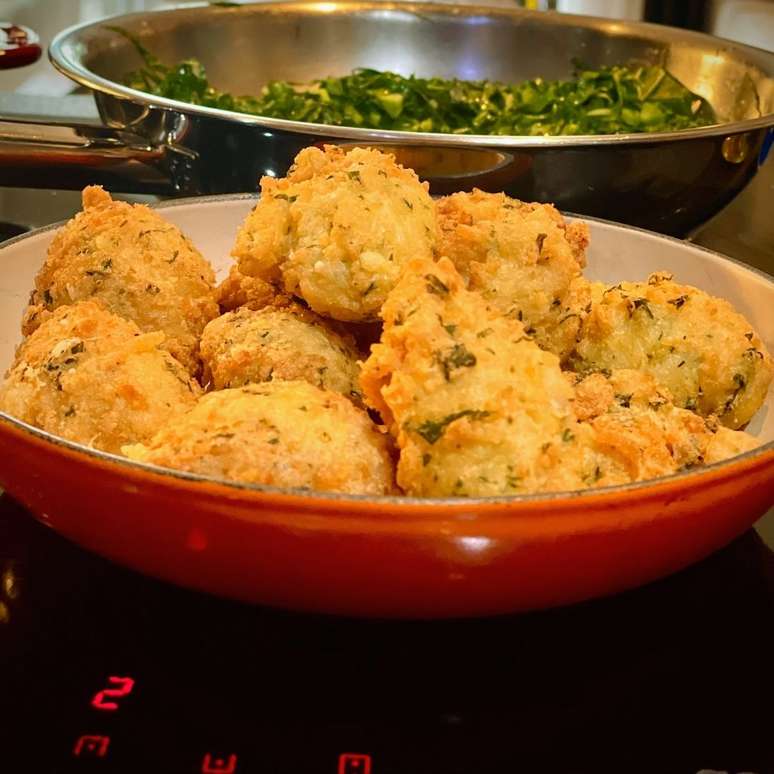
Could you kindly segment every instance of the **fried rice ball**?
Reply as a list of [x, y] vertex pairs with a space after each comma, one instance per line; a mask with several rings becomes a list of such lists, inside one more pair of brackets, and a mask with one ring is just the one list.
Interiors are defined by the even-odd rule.
[[704, 416], [715, 414], [722, 424], [733, 429], [741, 427], [750, 420], [764, 402], [774, 371], [771, 356], [749, 323], [725, 300], [711, 296], [691, 286], [677, 284], [668, 273], [655, 273], [645, 283], [623, 282], [602, 292], [595, 290], [591, 309], [583, 324], [579, 342], [571, 359], [572, 369], [581, 372], [620, 369], [635, 369], [651, 375], [670, 392], [676, 405], [695, 411]]
[[241, 273], [280, 285], [287, 293], [302, 297], [315, 312], [342, 321], [374, 321], [388, 293], [396, 283], [404, 266], [412, 258], [431, 258], [436, 236], [435, 208], [426, 183], [420, 183], [415, 173], [397, 164], [393, 156], [371, 149], [355, 148], [347, 152], [338, 147], [326, 146], [324, 150], [312, 147], [301, 150], [285, 179], [265, 177], [261, 179], [261, 199], [243, 224], [233, 249]]
[[358, 380], [359, 370], [358, 363], [359, 354], [353, 338], [335, 332], [316, 314], [296, 304], [284, 308], [268, 307], [255, 311], [245, 307], [210, 321], [205, 329], [201, 342], [201, 353], [204, 369], [204, 379], [216, 389], [221, 389], [281, 379], [286, 380], [304, 380], [321, 388], [334, 391], [355, 399], [360, 399]]
[[355, 494], [381, 495], [393, 493], [393, 472], [387, 437], [377, 429], [365, 413], [339, 394], [322, 390], [304, 381], [274, 381], [208, 393], [189, 413], [165, 425], [147, 444], [125, 447], [125, 453], [132, 459], [213, 477], [257, 484]]
[[485, 496], [573, 490], [645, 480], [721, 459], [756, 446], [756, 440], [744, 434], [729, 430], [686, 410], [674, 407], [667, 392], [649, 375], [629, 371], [606, 378], [599, 373], [574, 385], [560, 369], [558, 357], [543, 350], [526, 334], [522, 323], [500, 313], [479, 294], [465, 289], [463, 279], [446, 258], [437, 263], [413, 262], [383, 307], [384, 334], [361, 370], [361, 383], [368, 404], [381, 413], [401, 452], [397, 470], [397, 483], [409, 494], [417, 496]]
[[559, 212], [550, 204], [526, 203], [511, 198], [502, 193], [489, 193], [476, 190], [470, 193], [457, 193], [439, 200], [437, 207], [439, 227], [437, 255], [449, 257], [467, 281], [469, 289], [479, 291], [497, 309], [522, 321], [539, 345], [564, 359], [572, 351], [589, 298], [586, 282], [581, 276], [589, 230], [584, 223], [567, 224]]
[[57, 308], [18, 348], [15, 359], [0, 390], [0, 410], [58, 436], [109, 452], [118, 453], [123, 445], [148, 440], [162, 423], [177, 417], [195, 404], [202, 390], [179, 362], [160, 347], [165, 334], [159, 332], [141, 333], [137, 325], [110, 313], [95, 301], [83, 301], [76, 304]]
[[147, 206], [115, 201], [99, 186], [90, 186], [83, 191], [83, 209], [58, 232], [52, 242], [45, 262], [37, 276], [29, 307], [25, 313], [22, 328], [25, 336], [34, 331], [50, 312], [62, 306], [91, 298], [99, 300], [106, 309], [137, 324], [143, 332], [160, 331], [165, 334], [163, 346], [193, 374], [198, 370], [197, 348], [199, 336], [207, 322], [219, 313], [214, 293], [214, 274], [210, 265], [180, 231]]
[[258, 310], [270, 305], [278, 306], [290, 303], [292, 298], [279, 292], [275, 286], [257, 277], [249, 277], [242, 274], [235, 263], [231, 267], [228, 275], [216, 288], [215, 293], [221, 312], [224, 313], [243, 308]]
[[384, 328], [381, 343], [375, 345], [361, 372], [361, 384], [368, 404], [380, 413], [401, 449], [396, 481], [407, 494], [418, 496], [467, 496], [510, 495], [584, 486], [578, 474], [562, 466], [562, 439], [571, 435], [576, 423], [572, 405], [573, 390], [560, 370], [558, 357], [539, 348], [525, 333], [522, 322], [502, 315], [497, 307], [479, 294], [466, 289], [464, 281], [449, 259], [412, 262], [383, 307]]
[[626, 483], [651, 479], [726, 459], [756, 447], [759, 442], [750, 435], [721, 426], [714, 417], [703, 418], [693, 412], [674, 406], [669, 391], [661, 387], [652, 375], [638, 371], [624, 369], [614, 371], [607, 376], [600, 373], [575, 377], [575, 412], [581, 423], [581, 432], [576, 432], [567, 455], [576, 462], [581, 459], [586, 470], [591, 470], [590, 484], [601, 486]]

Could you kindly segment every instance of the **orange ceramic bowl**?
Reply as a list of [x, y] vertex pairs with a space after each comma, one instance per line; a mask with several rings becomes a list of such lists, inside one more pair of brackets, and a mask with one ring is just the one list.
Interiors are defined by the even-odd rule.
[[[361, 616], [424, 617], [478, 616], [554, 606], [620, 591], [666, 575], [716, 550], [753, 524], [774, 503], [774, 400], [768, 402], [749, 427], [764, 443], [760, 448], [720, 464], [640, 484], [580, 492], [492, 499], [451, 499], [373, 498], [301, 493], [227, 483], [139, 464], [61, 440], [0, 413], [0, 484], [46, 524], [81, 545], [129, 567], [179, 584], [251, 602], [300, 610]], [[682, 281], [729, 299], [754, 325], [770, 349], [774, 351], [774, 283], [772, 279], [721, 256], [684, 242], [605, 222], [592, 221], [588, 276], [600, 280], [643, 279], [654, 270], [669, 269]], [[54, 230], [44, 229], [1, 246], [0, 366], [7, 367], [17, 341], [21, 312]], [[181, 226], [221, 272], [227, 267], [229, 249], [239, 223], [253, 204], [252, 197], [222, 197], [178, 202], [164, 207], [166, 217]]]

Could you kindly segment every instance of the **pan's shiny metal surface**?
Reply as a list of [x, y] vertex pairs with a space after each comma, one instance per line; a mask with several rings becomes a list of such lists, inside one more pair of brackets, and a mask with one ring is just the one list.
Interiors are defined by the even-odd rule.
[[[438, 193], [477, 187], [507, 192], [522, 199], [552, 201], [564, 209], [614, 219], [671, 233], [685, 233], [723, 207], [757, 171], [774, 118], [774, 54], [699, 34], [644, 24], [503, 8], [371, 2], [312, 2], [228, 7], [206, 6], [130, 15], [76, 27], [59, 35], [50, 47], [53, 64], [73, 79], [93, 90], [104, 122], [125, 135], [92, 139], [76, 132], [77, 163], [68, 144], [51, 140], [42, 126], [36, 129], [47, 157], [82, 167], [91, 147], [101, 149], [97, 173], [107, 179], [129, 179], [150, 163], [156, 170], [120, 187], [146, 191], [151, 182], [169, 178], [171, 190], [182, 193], [254, 190], [259, 175], [282, 175], [299, 149], [312, 143], [383, 145], [397, 152], [401, 161], [416, 168]], [[659, 62], [714, 106], [721, 125], [673, 133], [574, 137], [483, 137], [377, 131], [316, 125], [239, 114], [153, 97], [122, 86], [122, 76], [142, 63], [132, 45], [109, 26], [125, 28], [168, 63], [192, 56], [204, 62], [213, 84], [235, 93], [255, 93], [265, 81], [278, 78], [300, 81], [342, 73], [364, 66], [417, 74], [516, 81], [533, 77], [560, 78], [570, 76], [574, 57], [594, 66], [632, 61]], [[0, 181], [35, 181], [29, 170], [30, 145], [8, 163], [14, 127], [0, 123]]]

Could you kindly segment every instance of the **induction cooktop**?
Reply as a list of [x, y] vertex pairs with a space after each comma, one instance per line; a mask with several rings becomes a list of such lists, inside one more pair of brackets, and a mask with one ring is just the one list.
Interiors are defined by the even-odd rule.
[[428, 622], [361, 621], [297, 614], [243, 605], [180, 589], [133, 573], [78, 548], [35, 521], [6, 495], [0, 498], [0, 772], [128, 772], [304, 774], [499, 774], [503, 772], [675, 772], [774, 772], [774, 553], [752, 530], [720, 552], [668, 579], [615, 597], [544, 612], [480, 620]]

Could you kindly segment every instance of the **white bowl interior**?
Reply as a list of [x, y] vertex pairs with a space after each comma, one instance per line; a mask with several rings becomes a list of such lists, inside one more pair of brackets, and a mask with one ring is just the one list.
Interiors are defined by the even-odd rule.
[[[589, 221], [591, 236], [586, 274], [591, 279], [613, 284], [623, 280], [644, 280], [653, 271], [666, 270], [672, 272], [677, 280], [729, 300], [737, 310], [745, 316], [763, 340], [769, 351], [774, 351], [774, 284], [761, 274], [689, 243], [610, 223]], [[3, 374], [13, 359], [14, 351], [20, 340], [20, 322], [35, 276], [45, 257], [46, 251], [55, 231], [51, 229], [12, 242], [0, 248], [0, 370]], [[164, 208], [164, 217], [181, 228], [213, 265], [220, 279], [226, 274], [231, 263], [230, 252], [237, 229], [254, 204], [253, 197], [223, 198], [174, 203]], [[774, 389], [770, 389], [765, 406], [758, 413], [747, 429], [764, 443], [774, 440]]]

